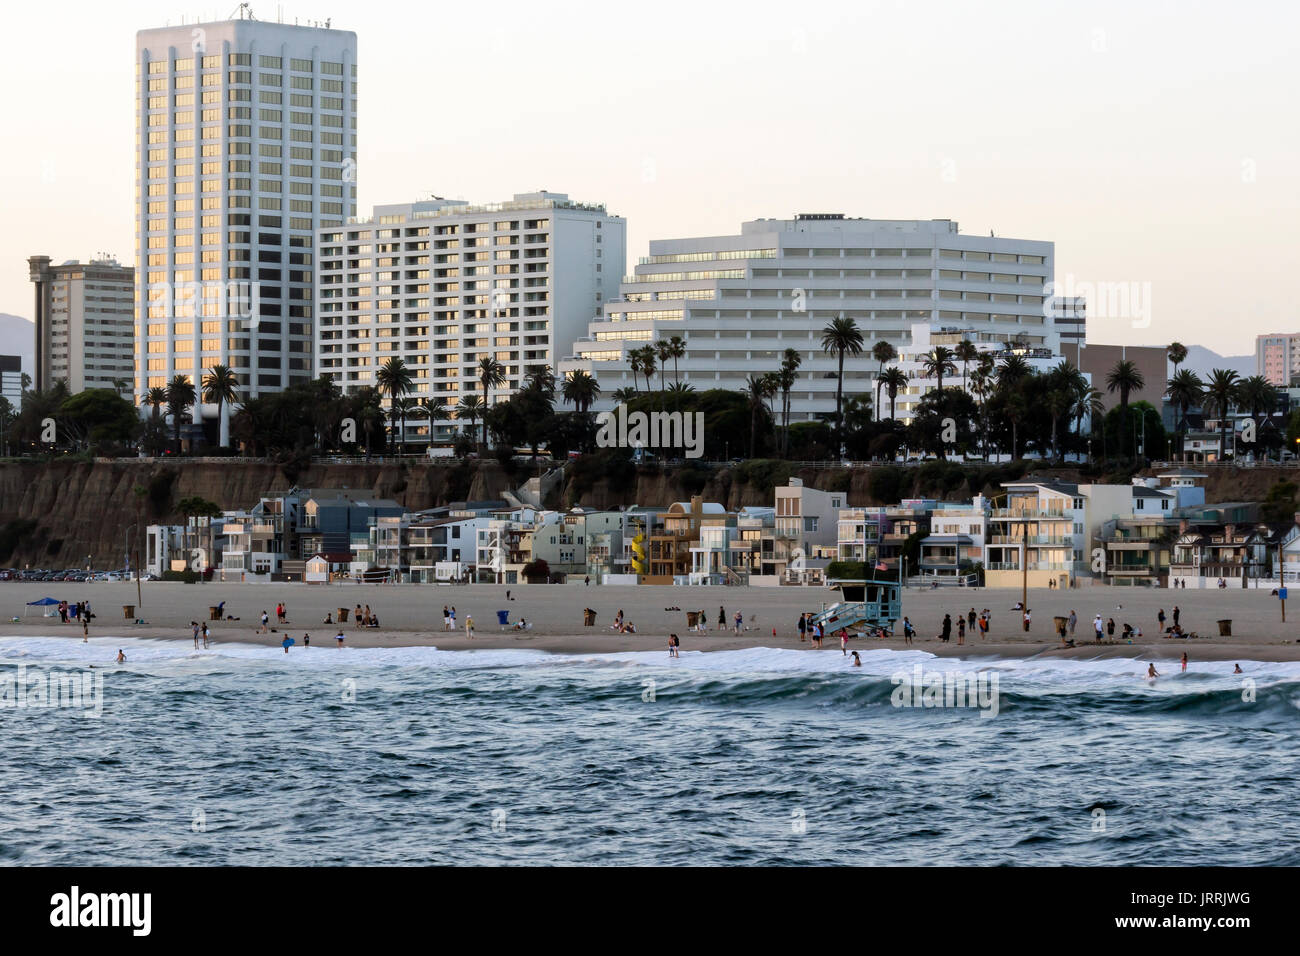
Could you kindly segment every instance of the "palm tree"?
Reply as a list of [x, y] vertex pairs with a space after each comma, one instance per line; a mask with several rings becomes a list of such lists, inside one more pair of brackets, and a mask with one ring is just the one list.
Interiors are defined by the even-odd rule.
[[165, 391], [169, 414], [173, 417], [173, 429], [175, 445], [175, 452], [179, 455], [181, 451], [181, 443], [180, 434], [181, 420], [186, 408], [190, 407], [195, 403], [196, 395], [195, 389], [188, 376], [177, 374], [166, 387]]
[[[1075, 388], [1073, 412], [1076, 419], [1076, 434], [1081, 434], [1083, 420], [1086, 417], [1095, 422], [1104, 414], [1105, 406], [1103, 393], [1098, 389], [1089, 385], [1085, 379], [1081, 388]], [[1104, 442], [1104, 428], [1102, 432]]]
[[1187, 347], [1176, 341], [1167, 346], [1167, 358], [1173, 364], [1174, 370], [1174, 376], [1176, 377], [1179, 371], [1178, 366], [1186, 360], [1188, 352]]
[[1250, 410], [1252, 418], [1259, 416], [1262, 412], [1267, 418], [1277, 406], [1278, 394], [1274, 386], [1262, 376], [1256, 375], [1244, 379], [1239, 385], [1239, 399], [1241, 404]]
[[669, 342], [661, 339], [654, 346], [656, 357], [659, 363], [660, 373], [660, 407], [663, 408], [663, 396], [666, 383], [665, 377], [667, 362], [673, 358], [673, 351]]
[[398, 441], [398, 400], [414, 390], [414, 376], [411, 370], [400, 357], [389, 357], [377, 371], [376, 382], [380, 393], [387, 393], [390, 401], [391, 432], [393, 448], [396, 452]]
[[1221, 439], [1219, 460], [1222, 461], [1228, 452], [1227, 438], [1228, 416], [1232, 405], [1238, 401], [1241, 383], [1237, 372], [1227, 369], [1213, 369], [1210, 374], [1210, 378], [1204, 389], [1204, 397], [1207, 405], [1220, 420]]
[[656, 371], [656, 362], [657, 354], [654, 346], [648, 344], [633, 351], [632, 355], [636, 360], [636, 367], [634, 371], [638, 370], [646, 378], [647, 394], [652, 390], [651, 380]]
[[639, 389], [624, 386], [616, 390], [612, 393], [611, 397], [616, 404], [626, 404], [636, 398], [639, 393]]
[[489, 389], [502, 387], [506, 380], [506, 374], [504, 366], [493, 356], [485, 356], [479, 360], [478, 369], [478, 378], [483, 391], [483, 438], [481, 448], [486, 449], [488, 440], [486, 415], [490, 404]]
[[407, 419], [419, 407], [414, 400], [406, 396], [400, 396], [392, 400], [392, 413], [395, 419], [401, 422], [401, 428], [393, 430], [394, 451], [397, 455], [403, 453], [405, 449], [405, 431]]
[[1106, 380], [1107, 390], [1112, 393], [1119, 392], [1120, 398], [1120, 439], [1127, 447], [1127, 410], [1131, 391], [1141, 391], [1145, 386], [1145, 378], [1134, 362], [1127, 360], [1120, 360], [1109, 372]]
[[627, 357], [630, 372], [633, 374], [633, 389], [634, 397], [639, 394], [639, 382], [638, 378], [642, 371], [642, 352], [640, 348], [628, 350]]
[[781, 367], [777, 373], [777, 384], [782, 396], [782, 455], [788, 455], [789, 421], [791, 400], [790, 393], [798, 378], [797, 371], [802, 361], [801, 355], [796, 349], [788, 348], [784, 351]]
[[673, 335], [668, 340], [668, 357], [672, 359], [674, 363], [674, 375], [675, 383], [680, 381], [678, 371], [678, 360], [682, 358], [686, 357], [686, 343], [679, 335]]
[[167, 394], [166, 389], [160, 386], [154, 386], [142, 395], [142, 401], [152, 406], [152, 416], [156, 421], [160, 414], [161, 406], [167, 402]]
[[922, 366], [927, 377], [933, 377], [937, 379], [936, 392], [942, 393], [944, 374], [956, 374], [956, 367], [953, 361], [954, 353], [946, 347], [940, 345], [933, 348], [931, 352], [922, 357]]
[[1032, 369], [1022, 355], [1010, 354], [997, 369], [997, 389], [1004, 391], [1011, 390], [1023, 380], [1032, 374]]
[[895, 422], [895, 404], [897, 395], [901, 389], [906, 388], [907, 376], [898, 366], [892, 366], [883, 373], [879, 380], [883, 385], [890, 402], [890, 420]]
[[457, 418], [467, 417], [470, 421], [470, 432], [471, 438], [476, 431], [476, 421], [485, 414], [486, 408], [481, 399], [476, 395], [470, 394], [463, 398], [456, 408]]
[[556, 379], [548, 364], [531, 368], [525, 379], [524, 388], [536, 391], [549, 395], [555, 391]]
[[[844, 359], [846, 354], [857, 356], [863, 351], [863, 334], [852, 317], [841, 317], [833, 320], [823, 329], [821, 345], [825, 353], [836, 353], [838, 360], [835, 437], [837, 459], [842, 453], [842, 412]], [[876, 343], [888, 347], [892, 353], [893, 347], [887, 343]]]
[[1051, 418], [1051, 444], [1053, 459], [1058, 462], [1062, 461], [1058, 439], [1058, 423], [1060, 418], [1070, 412], [1074, 405], [1074, 394], [1066, 383], [1061, 383], [1058, 387], [1051, 390], [1046, 397], [1046, 402]]
[[420, 404], [417, 408], [423, 410], [429, 422], [429, 445], [433, 444], [435, 437], [435, 422], [443, 422], [449, 420], [451, 416], [445, 404], [440, 399]]
[[872, 355], [878, 362], [878, 373], [876, 379], [876, 408], [880, 409], [880, 401], [881, 377], [884, 372], [884, 366], [897, 358], [897, 351], [891, 343], [882, 340], [876, 342], [872, 348]]
[[[1186, 418], [1189, 407], [1200, 405], [1204, 397], [1204, 383], [1192, 369], [1177, 371], [1170, 380], [1164, 395], [1180, 412], [1175, 428], [1183, 435], [1181, 443], [1185, 443]], [[1180, 453], [1184, 449], [1180, 442]]]
[[758, 376], [751, 374], [745, 381], [745, 392], [748, 399], [751, 415], [751, 426], [749, 448], [749, 458], [754, 458], [756, 446], [757, 425], [759, 412], [765, 407], [765, 401], [775, 392], [775, 386], [769, 374]]
[[962, 362], [963, 390], [966, 389], [968, 363], [979, 358], [980, 353], [975, 344], [966, 339], [959, 343], [954, 351], [954, 358]]
[[202, 397], [204, 402], [217, 404], [217, 416], [219, 424], [219, 445], [224, 448], [229, 445], [229, 427], [228, 418], [222, 413], [228, 411], [229, 406], [238, 401], [237, 389], [238, 381], [236, 374], [225, 364], [216, 364], [202, 379]]
[[584, 370], [576, 370], [569, 375], [564, 382], [561, 391], [564, 401], [572, 403], [579, 414], [585, 414], [600, 394], [601, 390], [597, 380]]

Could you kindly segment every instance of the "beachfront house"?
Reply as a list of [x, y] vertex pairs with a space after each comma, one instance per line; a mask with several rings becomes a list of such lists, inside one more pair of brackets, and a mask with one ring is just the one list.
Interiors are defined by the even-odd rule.
[[1217, 588], [1220, 581], [1233, 588], [1252, 587], [1252, 581], [1270, 578], [1273, 572], [1278, 536], [1268, 525], [1255, 523], [1238, 525], [1234, 523], [1194, 525], [1183, 519], [1175, 544], [1170, 570], [1170, 580], [1185, 588]]

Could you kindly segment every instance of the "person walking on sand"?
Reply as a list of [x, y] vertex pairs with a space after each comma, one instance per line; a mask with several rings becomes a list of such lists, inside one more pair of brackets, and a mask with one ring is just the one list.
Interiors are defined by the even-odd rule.
[[1068, 618], [1068, 629], [1070, 638], [1074, 638], [1077, 621], [1077, 613], [1072, 609]]
[[261, 613], [260, 622], [261, 622], [260, 633], [268, 633], [269, 614], [265, 610]]
[[466, 631], [468, 639], [474, 639], [474, 626], [472, 614], [467, 614], [466, 619]]
[[1163, 607], [1158, 612], [1157, 618], [1158, 622], [1158, 631], [1163, 633], [1166, 617]]
[[1099, 613], [1095, 616], [1093, 624], [1095, 635], [1095, 643], [1101, 643], [1104, 632], [1104, 624]]
[[741, 633], [743, 618], [741, 611], [737, 611], [734, 617], [734, 633], [738, 635]]
[[719, 613], [717, 622], [720, 629], [725, 629], [727, 622], [725, 610], [720, 604], [719, 609]]
[[959, 616], [957, 620], [958, 628], [958, 645], [964, 645], [966, 632], [966, 624], [965, 619]]

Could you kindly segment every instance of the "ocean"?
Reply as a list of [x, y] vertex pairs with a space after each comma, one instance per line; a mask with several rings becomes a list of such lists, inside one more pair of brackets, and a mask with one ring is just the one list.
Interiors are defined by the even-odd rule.
[[[0, 863], [80, 865], [326, 865], [483, 864], [634, 865], [1020, 865], [1025, 864], [1300, 865], [1294, 781], [1300, 776], [1300, 663], [1278, 663], [1193, 663], [1185, 675], [1169, 660], [1156, 681], [1145, 680], [1146, 663], [1130, 660], [942, 660], [920, 651], [868, 650], [857, 668], [835, 648], [819, 652], [778, 649], [708, 652], [557, 655], [515, 650], [275, 648], [229, 643], [196, 653], [188, 641], [0, 637], [0, 788]], [[86, 696], [70, 702], [63, 677], [77, 679]]]

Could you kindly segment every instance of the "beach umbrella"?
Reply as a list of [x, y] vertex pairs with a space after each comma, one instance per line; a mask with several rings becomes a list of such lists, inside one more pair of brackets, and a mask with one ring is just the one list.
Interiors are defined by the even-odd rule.
[[[59, 600], [50, 597], [46, 597], [32, 602], [27, 602], [27, 608], [56, 606], [60, 603]], [[25, 609], [24, 616], [26, 616], [27, 612]]]

